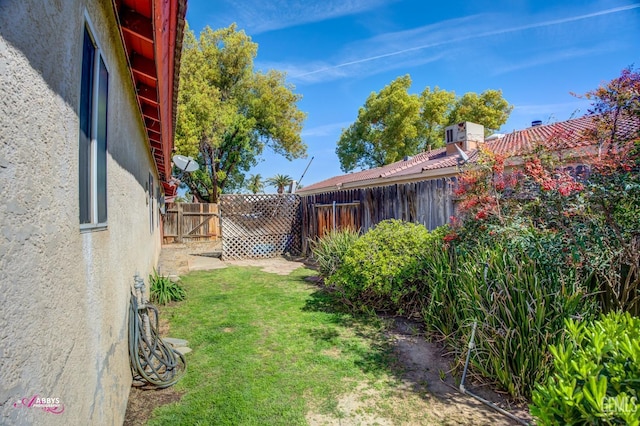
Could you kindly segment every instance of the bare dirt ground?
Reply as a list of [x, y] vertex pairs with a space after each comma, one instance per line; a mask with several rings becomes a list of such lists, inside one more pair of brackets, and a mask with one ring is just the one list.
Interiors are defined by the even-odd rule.
[[[454, 377], [450, 374], [451, 360], [443, 352], [443, 348], [440, 344], [427, 341], [422, 333], [418, 324], [401, 318], [394, 318], [395, 325], [386, 334], [395, 351], [400, 382], [393, 392], [383, 391], [373, 383], [359, 383], [354, 392], [344, 395], [338, 403], [338, 416], [328, 416], [309, 412], [306, 419], [311, 426], [330, 425], [445, 425], [515, 425], [520, 423], [501, 414], [472, 397], [461, 393], [458, 389]], [[531, 418], [525, 405], [512, 403], [504, 396], [487, 389], [467, 384], [467, 389], [496, 404], [501, 408], [528, 422]]]
[[[457, 387], [457, 383], [451, 373], [451, 359], [446, 356], [440, 344], [427, 341], [418, 324], [401, 318], [394, 318], [394, 325], [386, 332], [386, 337], [393, 346], [397, 358], [398, 384], [391, 393], [386, 386], [376, 386], [376, 383], [366, 382], [355, 384], [353, 392], [343, 395], [332, 415], [321, 414], [312, 407], [306, 419], [311, 426], [327, 425], [331, 426], [368, 425], [515, 425], [519, 423], [499, 413], [471, 396], [462, 394]], [[143, 390], [131, 388], [124, 426], [145, 425], [155, 407], [178, 401], [183, 396], [171, 388], [160, 390]], [[532, 420], [525, 405], [512, 404], [506, 397], [474, 383], [466, 383], [466, 388], [472, 392], [508, 411], [527, 422]], [[304, 264], [279, 258], [278, 259], [233, 261], [225, 263], [243, 266], [259, 266], [264, 272], [287, 274]], [[168, 323], [161, 318], [160, 334], [166, 336], [168, 332]]]

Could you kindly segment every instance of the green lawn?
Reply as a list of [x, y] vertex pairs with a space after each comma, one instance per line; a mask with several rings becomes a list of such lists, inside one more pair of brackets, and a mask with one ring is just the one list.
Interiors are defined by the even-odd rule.
[[230, 267], [222, 270], [194, 273], [182, 278], [187, 294], [187, 300], [161, 310], [161, 317], [168, 318], [172, 336], [187, 339], [193, 352], [187, 355], [188, 373], [176, 386], [177, 391], [186, 392], [180, 402], [158, 408], [149, 424], [282, 425], [306, 424], [305, 415], [309, 412], [329, 415], [333, 418], [341, 418], [339, 403], [340, 397], [364, 382], [393, 389], [392, 350], [383, 337], [384, 324], [376, 318], [356, 318], [339, 310], [329, 296], [304, 280], [315, 273], [302, 267], [288, 276], [265, 273], [256, 268]]

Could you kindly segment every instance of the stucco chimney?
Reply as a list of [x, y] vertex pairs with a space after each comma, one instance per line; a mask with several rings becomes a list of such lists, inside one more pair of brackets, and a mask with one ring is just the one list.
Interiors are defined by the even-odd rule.
[[470, 122], [462, 122], [445, 128], [446, 156], [459, 154], [455, 146], [456, 144], [462, 151], [470, 151], [478, 148], [478, 144], [484, 142], [484, 126]]

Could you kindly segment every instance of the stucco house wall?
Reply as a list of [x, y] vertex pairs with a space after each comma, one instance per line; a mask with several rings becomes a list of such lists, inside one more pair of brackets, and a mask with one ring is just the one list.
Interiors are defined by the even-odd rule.
[[[157, 261], [161, 245], [156, 212], [152, 231], [146, 188], [150, 172], [157, 183], [158, 179], [148, 146], [110, 1], [68, 0], [46, 1], [2, 0], [0, 6], [0, 424], [95, 425], [122, 424], [131, 383], [127, 339], [127, 320], [130, 291], [136, 271], [145, 279]], [[79, 124], [78, 118], [84, 26], [88, 17], [109, 71], [108, 113], [107, 194], [108, 217], [106, 229], [80, 232], [78, 190]], [[56, 414], [22, 404], [23, 398], [59, 398], [64, 411]]]

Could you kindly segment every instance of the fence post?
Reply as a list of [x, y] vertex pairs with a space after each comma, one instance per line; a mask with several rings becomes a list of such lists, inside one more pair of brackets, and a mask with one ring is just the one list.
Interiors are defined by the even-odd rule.
[[333, 216], [332, 220], [333, 230], [335, 233], [336, 229], [336, 202], [334, 199], [332, 209]]
[[178, 243], [182, 243], [183, 227], [182, 225], [183, 219], [182, 211], [183, 213], [182, 203], [176, 203], [177, 211], [177, 224], [176, 229], [177, 227], [177, 233], [176, 242]]

